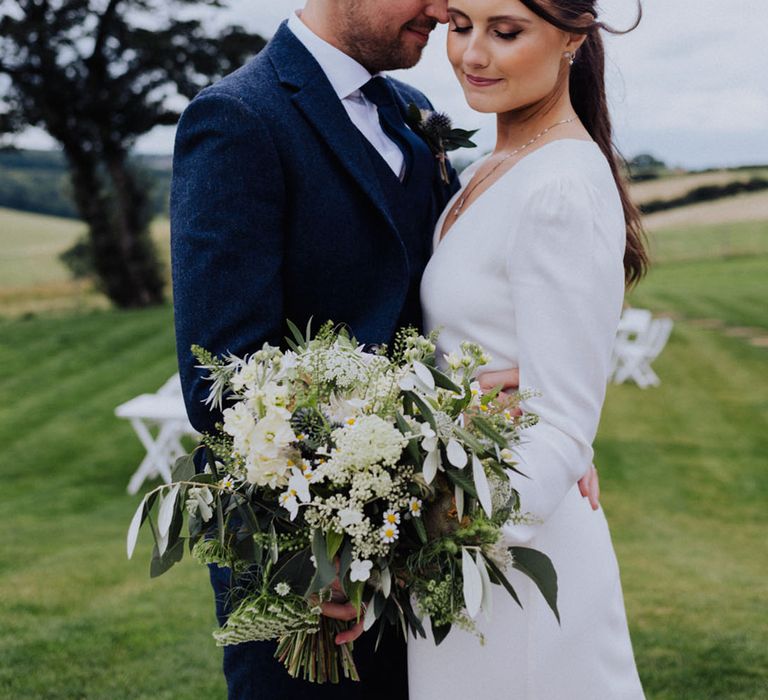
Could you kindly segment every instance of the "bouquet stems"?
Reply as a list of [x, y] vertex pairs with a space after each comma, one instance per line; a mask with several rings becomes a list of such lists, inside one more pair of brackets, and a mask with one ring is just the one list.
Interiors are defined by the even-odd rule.
[[275, 656], [286, 668], [289, 674], [295, 678], [302, 678], [307, 681], [319, 683], [340, 683], [341, 675], [356, 682], [360, 679], [352, 654], [352, 643], [341, 645], [335, 644], [335, 638], [338, 633], [347, 629], [346, 623], [322, 616], [320, 620], [320, 626], [317, 632], [298, 631], [284, 636], [279, 639]]

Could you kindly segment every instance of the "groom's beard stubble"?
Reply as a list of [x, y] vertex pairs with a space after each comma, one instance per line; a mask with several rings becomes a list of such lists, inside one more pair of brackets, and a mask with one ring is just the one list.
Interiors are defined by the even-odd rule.
[[411, 68], [417, 64], [421, 58], [426, 42], [422, 43], [414, 39], [411, 30], [428, 35], [435, 29], [437, 22], [433, 20], [414, 20], [403, 26], [395, 37], [385, 36], [380, 28], [374, 27], [367, 17], [357, 17], [353, 15], [347, 17], [340, 33], [344, 46], [348, 47], [346, 52], [373, 74], [383, 71]]

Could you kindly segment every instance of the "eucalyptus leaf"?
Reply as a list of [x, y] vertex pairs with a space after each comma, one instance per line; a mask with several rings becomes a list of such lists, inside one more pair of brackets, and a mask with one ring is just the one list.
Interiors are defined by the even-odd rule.
[[153, 550], [153, 556], [150, 565], [150, 577], [155, 578], [161, 575], [167, 571], [175, 564], [182, 560], [184, 551], [184, 539], [179, 539], [173, 546], [169, 548], [161, 555], [156, 544]]
[[509, 547], [514, 559], [513, 567], [528, 576], [537, 586], [560, 623], [560, 618], [557, 606], [558, 584], [556, 571], [549, 557], [537, 550], [523, 547]]
[[161, 498], [158, 515], [158, 532], [161, 537], [166, 537], [170, 527], [176, 503], [176, 499], [180, 489], [180, 485], [175, 483], [171, 488], [167, 495]]
[[454, 498], [455, 498], [457, 514], [457, 518], [460, 522], [462, 520], [464, 512], [465, 498], [465, 491], [460, 486], [456, 485], [454, 490], [455, 490]]
[[129, 527], [127, 535], [127, 558], [131, 560], [136, 544], [140, 528], [147, 514], [147, 507], [146, 509], [147, 500], [146, 495], [141, 501], [135, 512]]
[[416, 614], [411, 603], [410, 596], [407, 594], [402, 597], [402, 606], [412, 630], [415, 632], [414, 636], [418, 635], [419, 636], [426, 639], [427, 635], [422, 623]]
[[504, 574], [494, 562], [486, 556], [485, 558], [485, 563], [488, 568], [490, 574], [493, 581], [503, 586], [512, 597], [518, 605], [522, 608], [522, 604], [515, 590]]
[[427, 544], [428, 540], [426, 529], [422, 520], [420, 517], [413, 517], [412, 520], [413, 525], [418, 537], [422, 544]]
[[463, 389], [454, 382], [445, 374], [436, 368], [428, 365], [429, 370], [432, 374], [435, 386], [444, 389], [452, 391], [457, 394], [463, 394]]
[[435, 379], [431, 371], [425, 365], [418, 361], [414, 361], [413, 364], [414, 371], [419, 380], [430, 390], [435, 390]]
[[464, 471], [450, 468], [446, 467], [445, 473], [451, 482], [458, 486], [471, 496], [476, 498], [477, 494], [474, 483], [468, 473]]
[[317, 529], [313, 533], [312, 548], [312, 554], [314, 555], [321, 589], [322, 588], [329, 585], [333, 582], [337, 575], [336, 569], [333, 563], [327, 555], [327, 547], [325, 539], [321, 530]]
[[[286, 324], [293, 336], [297, 345], [302, 349], [306, 344], [306, 340], [303, 336], [301, 332], [295, 324], [289, 320], [286, 320]], [[286, 340], [290, 340], [287, 337]]]
[[475, 485], [478, 500], [485, 511], [489, 518], [492, 517], [492, 498], [489, 484], [482, 463], [474, 453], [472, 459], [473, 478]]
[[391, 592], [392, 576], [388, 566], [385, 566], [381, 571], [381, 590], [383, 595], [387, 598], [389, 597]]
[[430, 618], [430, 622], [433, 636], [436, 646], [439, 646], [444, 640], [447, 636], [451, 630], [451, 624], [437, 625]]
[[423, 464], [422, 471], [424, 480], [427, 485], [430, 485], [436, 476], [440, 465], [440, 450], [438, 446], [432, 451], [427, 453]]
[[175, 461], [172, 470], [172, 481], [176, 482], [183, 481], [189, 481], [195, 474], [195, 460], [194, 462], [195, 453], [191, 453], [180, 457]]
[[424, 419], [429, 423], [433, 430], [437, 429], [436, 421], [432, 410], [424, 400], [419, 395], [412, 391], [404, 392], [412, 401], [419, 410]]
[[466, 452], [459, 442], [453, 438], [451, 438], [448, 443], [447, 448], [447, 457], [450, 464], [459, 469], [463, 469], [466, 465], [468, 460]]
[[377, 618], [375, 605], [373, 603], [373, 599], [367, 603], [366, 610], [364, 617], [364, 631], [368, 631], [372, 627], [375, 622]]
[[329, 531], [326, 536], [327, 552], [328, 559], [332, 560], [338, 551], [344, 539], [344, 534], [333, 531]]
[[483, 553], [478, 553], [476, 557], [476, 564], [482, 580], [482, 607], [486, 619], [490, 621], [493, 609], [493, 587]]
[[482, 578], [477, 566], [470, 552], [467, 548], [462, 548], [462, 565], [463, 593], [468, 615], [474, 619], [479, 612], [482, 604], [483, 594]]

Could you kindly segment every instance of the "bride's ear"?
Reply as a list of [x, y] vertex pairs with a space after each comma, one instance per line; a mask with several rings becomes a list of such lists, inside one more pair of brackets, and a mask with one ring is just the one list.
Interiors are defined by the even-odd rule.
[[570, 54], [575, 55], [581, 47], [584, 42], [587, 38], [588, 34], [580, 34], [573, 33], [568, 35], [568, 42], [565, 48], [565, 52], [570, 52]]

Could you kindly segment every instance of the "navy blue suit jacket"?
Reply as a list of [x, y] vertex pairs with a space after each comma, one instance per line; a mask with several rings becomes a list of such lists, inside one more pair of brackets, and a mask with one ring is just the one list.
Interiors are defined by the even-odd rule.
[[[219, 355], [227, 351], [241, 355], [259, 348], [266, 341], [280, 346], [286, 334], [286, 318], [303, 328], [311, 317], [316, 327], [325, 320], [347, 323], [361, 343], [390, 342], [402, 312], [410, 277], [406, 250], [389, 212], [363, 140], [315, 59], [283, 24], [267, 47], [248, 64], [202, 92], [186, 108], [177, 131], [171, 199], [172, 260], [178, 357], [187, 410], [194, 428], [210, 431], [215, 418], [202, 403], [209, 389], [189, 350], [194, 342]], [[442, 182], [435, 162], [431, 205], [434, 221], [458, 185], [454, 172], [450, 186]], [[403, 109], [410, 103], [431, 109], [426, 97], [411, 87], [391, 81]]]

